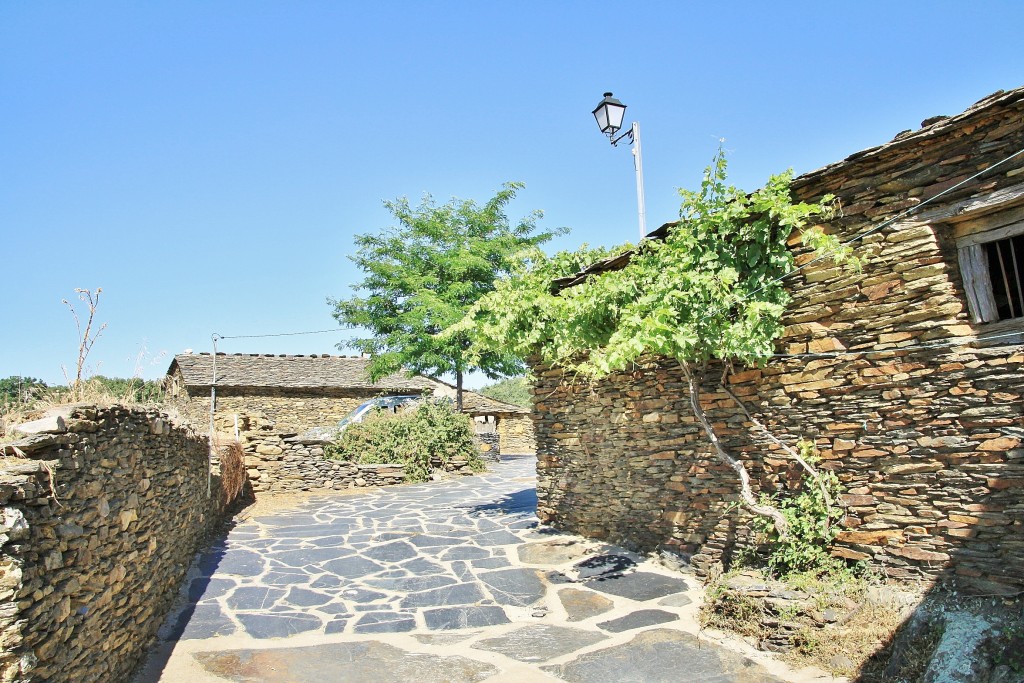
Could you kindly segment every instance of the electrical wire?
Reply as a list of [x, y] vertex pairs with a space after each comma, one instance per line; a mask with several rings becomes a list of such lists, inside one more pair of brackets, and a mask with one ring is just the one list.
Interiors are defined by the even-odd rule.
[[333, 329], [298, 332], [275, 333], [244, 335], [221, 335], [215, 332], [212, 336], [218, 339], [232, 339], [261, 338], [308, 335], [336, 332], [341, 332], [342, 330], [338, 328]]

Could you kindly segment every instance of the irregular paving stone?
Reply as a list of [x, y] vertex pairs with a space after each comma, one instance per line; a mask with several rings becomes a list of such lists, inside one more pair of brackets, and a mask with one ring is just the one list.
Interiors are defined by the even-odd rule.
[[429, 575], [425, 576], [412, 576], [396, 578], [371, 578], [363, 580], [365, 584], [372, 587], [396, 592], [409, 593], [428, 590], [457, 583], [456, 579], [449, 576], [439, 575]]
[[753, 661], [687, 633], [666, 629], [654, 629], [639, 634], [627, 643], [585, 654], [565, 664], [540, 668], [570, 683], [675, 683], [685, 680], [706, 683], [782, 683]]
[[406, 595], [401, 601], [400, 607], [423, 607], [473, 604], [485, 598], [478, 584], [474, 583], [461, 583], [450, 586], [445, 586], [438, 588]]
[[230, 575], [248, 577], [253, 577], [262, 574], [265, 568], [264, 559], [257, 553], [245, 550], [233, 550], [220, 557], [215, 566], [215, 573], [221, 575]]
[[289, 586], [297, 584], [303, 584], [309, 582], [309, 576], [302, 572], [290, 572], [270, 571], [260, 578], [261, 583], [268, 585], [285, 586]]
[[203, 600], [210, 600], [224, 595], [237, 585], [236, 580], [225, 578], [209, 578], [203, 577], [195, 579], [189, 584], [188, 595], [188, 599], [193, 602], [197, 602]]
[[481, 546], [511, 545], [520, 543], [520, 539], [510, 532], [502, 530], [490, 532], [474, 536], [474, 542]]
[[395, 541], [386, 544], [368, 548], [361, 553], [364, 557], [368, 557], [374, 560], [389, 562], [398, 562], [416, 557], [418, 554], [416, 548], [409, 543], [404, 541]]
[[569, 587], [558, 590], [558, 596], [566, 612], [569, 621], [580, 621], [606, 612], [613, 608], [614, 602], [592, 591]]
[[519, 545], [517, 551], [520, 561], [526, 564], [553, 565], [562, 564], [579, 558], [586, 554], [586, 546], [578, 541], [571, 539], [552, 539], [554, 540]]
[[285, 601], [291, 605], [298, 607], [308, 607], [322, 605], [330, 602], [332, 598], [322, 593], [293, 586], [285, 597]]
[[540, 577], [539, 570], [521, 568], [508, 569], [482, 573], [479, 578], [485, 583], [497, 603], [504, 605], [527, 606], [531, 605], [543, 598], [546, 592], [546, 586]]
[[227, 605], [235, 610], [265, 610], [270, 608], [281, 598], [286, 594], [284, 589], [261, 586], [246, 586], [236, 589], [226, 600]]
[[474, 560], [492, 557], [490, 551], [479, 547], [467, 545], [451, 547], [437, 558], [443, 561], [464, 560]]
[[511, 566], [511, 563], [507, 559], [499, 557], [492, 557], [475, 560], [471, 560], [470, 563], [473, 568], [486, 569], [497, 569]]
[[365, 603], [374, 602], [382, 599], [388, 597], [385, 593], [374, 591], [359, 587], [351, 587], [340, 591], [340, 595], [345, 599], [354, 603]]
[[339, 672], [344, 672], [344, 680], [382, 683], [439, 683], [451, 681], [474, 683], [498, 674], [498, 670], [491, 665], [457, 656], [438, 656], [418, 653], [414, 654], [384, 643], [370, 642], [347, 642], [300, 648], [282, 648], [197, 653], [196, 658], [207, 671], [237, 683], [332, 683], [339, 680]]
[[354, 633], [386, 633], [407, 632], [415, 629], [415, 619], [413, 615], [387, 611], [364, 612], [354, 627]]
[[424, 611], [423, 615], [427, 628], [431, 630], [446, 630], [451, 629], [474, 628], [510, 623], [509, 619], [501, 607], [493, 606], [464, 606], [462, 607], [447, 607]]
[[462, 631], [455, 633], [449, 632], [421, 634], [415, 634], [413, 637], [420, 642], [427, 645], [450, 645], [458, 643], [468, 639], [480, 633], [480, 631]]
[[679, 619], [678, 615], [667, 611], [652, 609], [635, 611], [616, 619], [599, 623], [597, 626], [610, 632], [616, 633], [674, 621]]
[[553, 659], [596, 643], [607, 637], [599, 633], [573, 628], [538, 624], [529, 625], [494, 638], [484, 639], [473, 644], [471, 648], [497, 652], [517, 660], [527, 662], [539, 662]]
[[233, 634], [236, 630], [235, 624], [225, 616], [217, 604], [200, 604], [186, 610], [179, 615], [169, 638], [173, 640], [182, 639], [205, 639], [223, 635]]
[[636, 567], [637, 563], [632, 559], [623, 555], [606, 554], [591, 557], [576, 564], [573, 569], [580, 581], [599, 577], [603, 578], [617, 576]]
[[692, 604], [692, 599], [684, 593], [679, 593], [677, 594], [669, 595], [658, 601], [659, 605], [676, 607], [680, 607]]
[[441, 565], [424, 558], [417, 558], [401, 564], [402, 568], [418, 576], [445, 573], [445, 568]]
[[423, 534], [420, 534], [409, 537], [408, 541], [420, 548], [434, 548], [447, 546], [458, 545], [464, 541], [460, 538], [445, 536], [435, 536]]
[[382, 565], [365, 558], [356, 556], [327, 561], [322, 565], [325, 570], [338, 576], [351, 579], [359, 578], [374, 573], [383, 569]]
[[595, 590], [639, 601], [644, 601], [662, 597], [674, 593], [685, 591], [688, 587], [683, 579], [649, 572], [637, 572], [609, 578], [588, 580], [584, 585]]
[[329, 635], [332, 634], [342, 633], [345, 629], [346, 626], [349, 621], [348, 617], [339, 615], [335, 617], [324, 626], [324, 633]]
[[241, 613], [236, 615], [248, 634], [255, 638], [261, 639], [285, 637], [320, 628], [322, 624], [318, 617], [307, 614], [294, 612], [289, 614], [247, 613]]
[[289, 567], [300, 568], [352, 555], [354, 551], [348, 549], [316, 547], [317, 548], [305, 548], [272, 553], [272, 559]]
[[338, 577], [330, 574], [325, 574], [320, 576], [310, 583], [309, 587], [313, 589], [325, 589], [341, 587], [347, 583]]

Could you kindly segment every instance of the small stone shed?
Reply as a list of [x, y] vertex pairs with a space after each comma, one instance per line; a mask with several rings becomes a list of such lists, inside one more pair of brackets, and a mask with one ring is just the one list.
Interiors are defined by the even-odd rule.
[[[990, 95], [959, 115], [926, 120], [918, 130], [901, 132], [893, 140], [797, 178], [792, 189], [798, 200], [815, 201], [828, 192], [838, 196], [843, 211], [824, 227], [845, 241], [853, 239], [864, 269], [855, 273], [812, 260], [795, 237], [789, 243], [801, 270], [786, 281], [792, 297], [775, 357], [763, 368], [752, 368], [731, 377], [732, 388], [763, 423], [791, 443], [811, 438], [845, 487], [846, 516], [835, 554], [869, 563], [894, 578], [934, 580], [951, 576], [988, 594], [1024, 591], [1024, 295], [1024, 88]], [[534, 363], [535, 423], [538, 447], [538, 513], [542, 520], [564, 529], [649, 550], [667, 548], [688, 556], [699, 573], [725, 562], [749, 539], [748, 516], [736, 509], [736, 474], [717, 460], [689, 409], [685, 382], [672, 362], [654, 358], [590, 387], [576, 386], [557, 369]], [[757, 490], [772, 492], [790, 485], [799, 475], [778, 448], [760, 436], [729, 398], [710, 381], [703, 389], [704, 407], [729, 449], [746, 460]], [[558, 284], [567, 287], [621, 265], [622, 259], [602, 262]]]
[[[367, 370], [370, 362], [368, 358], [328, 355], [218, 354], [216, 358], [216, 419], [218, 431], [231, 432], [235, 414], [241, 418], [241, 431], [263, 430], [278, 433], [298, 433], [313, 427], [333, 425], [364, 401], [382, 395], [419, 394], [427, 390], [437, 396], [455, 397], [455, 387], [435, 379], [398, 373], [371, 383]], [[181, 411], [201, 428], [209, 423], [210, 389], [214, 376], [214, 358], [210, 353], [176, 355], [167, 372], [168, 393]], [[506, 454], [534, 454], [532, 423], [527, 409], [466, 391], [464, 395], [464, 408], [472, 417], [490, 419], [500, 437], [500, 451]]]

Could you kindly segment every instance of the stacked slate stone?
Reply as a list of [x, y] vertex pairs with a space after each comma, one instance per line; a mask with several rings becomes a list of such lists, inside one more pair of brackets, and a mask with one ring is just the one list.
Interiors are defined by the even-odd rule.
[[[1024, 332], [1019, 320], [987, 325], [974, 322], [958, 260], [958, 231], [969, 224], [1024, 219], [1024, 156], [1018, 156], [889, 225], [883, 223], [1024, 149], [1024, 88], [988, 97], [960, 115], [929, 120], [924, 128], [794, 180], [796, 199], [815, 201], [827, 193], [837, 194], [842, 211], [823, 227], [845, 242], [874, 231], [854, 243], [863, 270], [845, 270], [812, 258], [795, 235], [789, 240], [801, 270], [785, 281], [793, 300], [784, 318], [785, 332], [776, 350], [798, 356], [774, 358], [765, 368], [742, 371], [730, 378], [731, 388], [769, 428], [791, 444], [810, 438], [845, 486], [846, 519], [835, 552], [839, 557], [866, 561], [896, 579], [954, 577], [984, 592], [1013, 593], [1024, 589], [1024, 353], [1020, 334], [988, 343], [967, 343], [994, 330]], [[576, 386], [557, 369], [534, 363], [540, 518], [561, 528], [649, 550], [662, 546], [696, 558], [698, 572], [723, 564], [750, 538], [748, 516], [736, 507], [738, 483], [734, 472], [715, 458], [690, 409], [686, 387], [674, 362], [654, 358], [601, 381], [595, 388]], [[703, 405], [727, 447], [745, 460], [760, 493], [794, 488], [801, 474], [795, 465], [756, 429], [716, 385], [720, 370], [709, 370]]]
[[76, 406], [41, 421], [19, 426], [31, 435], [6, 447], [4, 452], [25, 457], [6, 457], [0, 477], [0, 503], [3, 507], [0, 544], [0, 681], [90, 682], [126, 680], [169, 610], [191, 560], [209, 532], [223, 520], [228, 505], [215, 478], [212, 497], [207, 494], [209, 443], [191, 430], [177, 426], [159, 411]]

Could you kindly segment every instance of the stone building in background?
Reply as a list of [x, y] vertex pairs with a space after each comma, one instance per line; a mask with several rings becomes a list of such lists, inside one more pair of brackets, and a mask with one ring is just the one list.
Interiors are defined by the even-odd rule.
[[[202, 431], [208, 431], [211, 387], [216, 372], [215, 432], [231, 437], [237, 428], [245, 450], [250, 474], [255, 490], [319, 488], [338, 478], [336, 464], [323, 461], [322, 447], [298, 442], [297, 436], [314, 427], [332, 426], [365, 401], [380, 396], [430, 394], [454, 399], [455, 387], [433, 378], [396, 373], [371, 383], [368, 373], [369, 358], [323, 355], [217, 354], [215, 369], [212, 354], [178, 354], [171, 363], [166, 378], [169, 399], [179, 411]], [[532, 423], [527, 409], [464, 390], [464, 411], [473, 417], [482, 450], [495, 449], [505, 455], [531, 454], [535, 452]], [[370, 483], [395, 483], [391, 480]]]
[[[785, 281], [793, 299], [783, 319], [785, 331], [769, 364], [732, 375], [729, 384], [761, 421], [793, 445], [799, 439], [814, 440], [826, 466], [842, 479], [846, 515], [834, 554], [866, 561], [893, 577], [934, 579], [951, 575], [993, 594], [1024, 590], [1024, 157], [1024, 92], [1023, 88], [989, 96], [957, 116], [927, 119], [919, 130], [902, 132], [891, 141], [795, 179], [792, 190], [797, 200], [816, 201], [829, 192], [838, 196], [842, 210], [824, 229], [853, 244], [864, 268], [858, 273], [813, 260], [794, 235], [789, 242], [800, 270]], [[538, 451], [538, 513], [542, 520], [568, 530], [648, 550], [666, 548], [690, 557], [699, 573], [723, 563], [749, 538], [748, 516], [737, 507], [738, 482], [734, 472], [716, 459], [689, 406], [686, 383], [674, 363], [652, 357], [649, 362], [605, 379], [592, 388], [575, 385], [557, 368], [533, 367]], [[745, 459], [757, 490], [769, 493], [792, 486], [800, 475], [793, 462], [752, 426], [728, 396], [710, 382], [703, 389], [704, 408], [730, 450]], [[568, 287], [624, 264], [629, 254], [596, 264], [557, 286]], [[670, 223], [651, 235], [656, 240], [672, 227]]]

